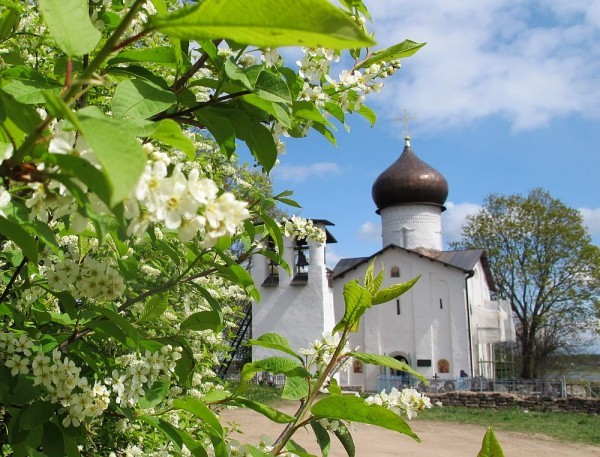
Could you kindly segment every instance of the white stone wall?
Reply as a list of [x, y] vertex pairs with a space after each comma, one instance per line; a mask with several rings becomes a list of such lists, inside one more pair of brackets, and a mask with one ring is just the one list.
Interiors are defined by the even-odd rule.
[[[268, 274], [268, 259], [258, 255], [253, 258], [252, 276], [261, 294], [261, 301], [253, 304], [252, 335], [255, 339], [265, 333], [279, 333], [288, 339], [292, 348], [296, 350], [302, 347], [307, 347], [313, 340], [321, 338], [324, 331], [329, 331], [335, 326], [332, 289], [328, 286], [324, 256], [325, 245], [309, 241], [309, 253], [308, 282], [303, 285], [290, 285], [294, 272], [294, 241], [286, 237], [284, 241], [285, 247], [284, 258], [292, 269], [292, 276], [288, 275], [284, 268], [279, 268], [279, 285], [271, 287], [261, 287]], [[285, 356], [285, 354], [259, 347], [253, 347], [252, 352], [253, 361], [274, 355]]]
[[393, 244], [408, 249], [424, 248], [442, 251], [441, 207], [433, 205], [402, 205], [392, 207], [384, 208], [380, 213], [382, 221], [382, 235], [383, 247]]
[[[454, 379], [458, 377], [461, 369], [469, 370], [469, 356], [467, 314], [465, 303], [465, 272], [399, 249], [387, 249], [376, 261], [376, 273], [380, 270], [381, 262], [385, 265], [384, 287], [422, 275], [418, 283], [407, 293], [400, 297], [400, 315], [398, 315], [396, 300], [369, 309], [366, 314], [357, 334], [351, 337], [351, 347], [360, 346], [360, 350], [364, 352], [391, 355], [405, 355], [412, 367], [427, 377], [431, 377], [437, 373], [441, 378]], [[341, 383], [349, 385], [362, 385], [368, 390], [376, 390], [379, 375], [381, 371], [379, 367], [366, 365], [363, 374], [347, 373], [341, 376]], [[343, 284], [355, 278], [361, 283], [367, 264], [362, 265], [334, 281], [334, 297], [338, 320], [343, 312]], [[448, 360], [451, 370], [447, 375], [438, 373], [438, 362], [441, 358]], [[400, 278], [389, 277], [393, 265], [400, 267]], [[417, 367], [417, 359], [431, 360], [431, 367]], [[443, 301], [440, 309], [440, 297]]]

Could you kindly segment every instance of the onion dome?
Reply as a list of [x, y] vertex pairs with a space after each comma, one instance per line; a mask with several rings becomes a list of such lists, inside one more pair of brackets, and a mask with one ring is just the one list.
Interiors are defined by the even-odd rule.
[[378, 209], [377, 214], [383, 209], [392, 206], [415, 204], [427, 204], [440, 206], [445, 211], [444, 204], [448, 194], [448, 185], [446, 179], [436, 170], [417, 157], [410, 146], [410, 139], [406, 136], [404, 150], [399, 158], [377, 178], [372, 187], [372, 197]]

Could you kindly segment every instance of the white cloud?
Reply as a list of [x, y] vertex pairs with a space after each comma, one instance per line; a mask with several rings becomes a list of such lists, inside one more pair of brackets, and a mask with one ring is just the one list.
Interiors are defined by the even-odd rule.
[[589, 208], [580, 208], [579, 210], [583, 217], [585, 225], [587, 226], [589, 235], [594, 238], [600, 236], [600, 208], [591, 209]]
[[341, 168], [337, 163], [329, 162], [319, 162], [308, 165], [288, 165], [284, 164], [280, 165], [273, 170], [273, 174], [280, 180], [287, 182], [303, 182], [314, 177], [319, 177], [337, 175], [342, 172]]
[[376, 100], [383, 106], [383, 113], [394, 119], [406, 105], [413, 116], [417, 115], [419, 125], [428, 130], [451, 128], [493, 115], [500, 115], [509, 120], [514, 130], [535, 128], [546, 125], [551, 119], [576, 114], [592, 117], [598, 115], [600, 103], [600, 42], [597, 38], [600, 27], [600, 2], [551, 0], [489, 0], [474, 2], [450, 2], [446, 0], [408, 0], [401, 2], [384, 2], [371, 0], [366, 2], [374, 16], [374, 27], [380, 46], [387, 46], [407, 38], [428, 43], [416, 55], [404, 61], [402, 70], [387, 83], [388, 87]]
[[327, 267], [333, 269], [338, 262], [342, 259], [342, 256], [337, 253], [331, 245], [327, 244], [325, 248], [326, 253], [325, 254]]
[[481, 206], [477, 204], [468, 202], [456, 204], [452, 202], [446, 202], [445, 205], [447, 209], [442, 214], [442, 219], [443, 239], [445, 244], [455, 241], [459, 241], [461, 236], [462, 227], [466, 220], [467, 216], [478, 212], [481, 208]]
[[357, 232], [357, 236], [359, 240], [369, 242], [374, 242], [381, 243], [381, 227], [380, 223], [367, 222], [362, 224]]

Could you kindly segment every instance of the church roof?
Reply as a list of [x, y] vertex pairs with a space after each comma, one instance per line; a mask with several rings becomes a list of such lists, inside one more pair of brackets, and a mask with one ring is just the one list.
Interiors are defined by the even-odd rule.
[[410, 145], [409, 137], [406, 136], [404, 149], [400, 157], [377, 178], [372, 187], [372, 197], [379, 211], [387, 207], [410, 204], [431, 204], [443, 207], [448, 194], [448, 184], [443, 175], [417, 157]]
[[481, 260], [490, 289], [495, 291], [495, 287], [485, 250], [481, 249], [467, 250], [441, 251], [424, 253], [423, 251], [406, 249], [392, 244], [368, 257], [364, 257], [341, 259], [336, 265], [333, 270], [333, 280], [342, 277], [349, 271], [356, 268], [361, 264], [370, 262], [373, 258], [377, 257], [385, 251], [389, 249], [397, 249], [429, 259], [461, 270], [466, 273], [471, 273], [478, 261]]

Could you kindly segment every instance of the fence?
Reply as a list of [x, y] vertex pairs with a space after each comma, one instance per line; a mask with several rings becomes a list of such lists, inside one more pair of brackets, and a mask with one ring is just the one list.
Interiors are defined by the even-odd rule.
[[470, 378], [464, 377], [453, 379], [442, 379], [436, 378], [428, 379], [429, 386], [414, 377], [384, 375], [380, 375], [378, 379], [378, 391], [385, 390], [389, 391], [394, 387], [399, 390], [410, 387], [423, 392], [436, 393], [462, 391], [511, 393], [529, 397], [552, 397], [556, 398], [577, 397], [600, 397], [600, 383], [564, 379], [556, 380], [543, 380], [535, 379], [531, 380], [515, 379], [489, 379], [481, 377]]

